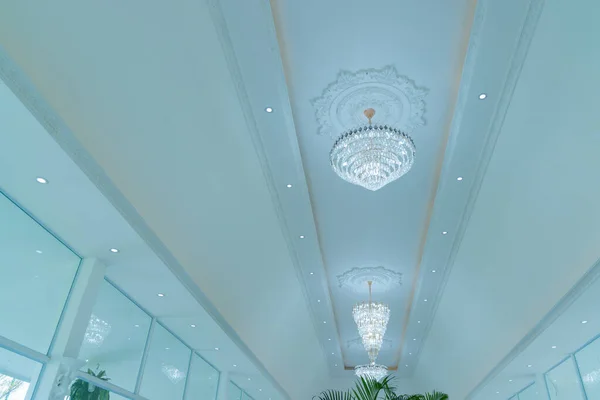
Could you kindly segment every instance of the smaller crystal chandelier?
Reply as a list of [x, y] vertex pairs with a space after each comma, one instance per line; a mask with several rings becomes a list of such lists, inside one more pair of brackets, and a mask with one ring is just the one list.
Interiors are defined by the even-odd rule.
[[372, 289], [372, 281], [368, 281], [369, 289], [369, 299], [368, 303], [362, 302], [355, 305], [352, 313], [365, 349], [369, 356], [371, 363], [374, 363], [382, 346], [383, 340], [389, 319], [390, 315], [390, 308], [386, 305], [382, 303], [374, 303], [371, 301]]
[[369, 364], [359, 365], [355, 367], [355, 374], [360, 378], [380, 380], [387, 376], [388, 372], [387, 367], [386, 367], [373, 362]]
[[412, 139], [404, 133], [391, 127], [378, 125], [372, 126], [370, 121], [375, 114], [375, 109], [369, 108], [363, 112], [369, 121], [368, 125], [351, 130], [343, 134], [335, 143], [330, 153], [330, 163], [335, 173], [348, 182], [358, 185], [370, 190], [375, 191], [405, 175], [413, 166], [416, 149]]

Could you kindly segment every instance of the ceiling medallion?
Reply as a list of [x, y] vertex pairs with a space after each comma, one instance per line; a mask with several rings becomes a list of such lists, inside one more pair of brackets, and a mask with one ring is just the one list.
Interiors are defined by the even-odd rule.
[[368, 294], [368, 288], [365, 284], [370, 281], [375, 285], [375, 293], [383, 293], [396, 288], [402, 284], [402, 273], [380, 266], [374, 267], [369, 266], [355, 267], [337, 276], [339, 288], [347, 288], [359, 294]]
[[335, 143], [330, 153], [330, 161], [332, 168], [336, 174], [346, 181], [370, 190], [375, 191], [405, 175], [413, 166], [416, 149], [412, 139], [404, 133], [387, 125], [381, 126], [371, 124], [372, 119], [375, 114], [375, 110], [370, 108], [364, 111], [364, 115], [368, 118], [368, 125], [353, 129], [343, 134]]
[[375, 362], [369, 364], [359, 365], [355, 367], [355, 373], [357, 377], [368, 379], [374, 379], [379, 381], [389, 374], [386, 366], [373, 363]]
[[369, 280], [369, 301], [356, 304], [353, 308], [352, 314], [355, 322], [364, 347], [368, 354], [371, 363], [375, 362], [381, 348], [389, 320], [390, 314], [390, 309], [386, 304], [371, 301], [371, 290], [372, 282]]
[[312, 100], [318, 125], [318, 134], [329, 137], [335, 140], [339, 134], [361, 124], [363, 120], [363, 110], [370, 108], [376, 109], [378, 113], [373, 121], [377, 126], [383, 123], [394, 126], [403, 131], [409, 133], [420, 126], [425, 125], [425, 98], [428, 92], [426, 88], [416, 86], [415, 82], [399, 74], [393, 66], [387, 66], [380, 69], [370, 69], [360, 70], [356, 72], [342, 71], [338, 74], [337, 79], [326, 87], [321, 96]]

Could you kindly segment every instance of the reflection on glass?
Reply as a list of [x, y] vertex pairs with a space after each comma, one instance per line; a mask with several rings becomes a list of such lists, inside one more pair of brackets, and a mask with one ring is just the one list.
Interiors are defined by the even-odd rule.
[[29, 384], [36, 376], [39, 370], [39, 363], [4, 349], [0, 349], [0, 400], [25, 400], [29, 388]]
[[0, 302], [0, 335], [40, 352], [47, 353], [78, 267], [80, 259], [55, 238], [3, 195], [0, 194]]
[[540, 392], [535, 384], [532, 384], [520, 393], [518, 395], [518, 400], [540, 400], [545, 397], [540, 396]]
[[219, 372], [209, 364], [196, 354], [192, 355], [192, 364], [188, 376], [188, 380], [186, 394], [186, 400], [200, 399], [204, 399], [208, 400], [216, 398], [219, 378]]
[[546, 381], [551, 400], [584, 400], [581, 390], [580, 384], [575, 370], [575, 366], [572, 359], [568, 358], [558, 366], [546, 374]]
[[242, 400], [242, 392], [240, 388], [232, 382], [230, 380], [228, 387], [228, 400]]
[[166, 399], [173, 400], [182, 399], [186, 381], [187, 371], [192, 351], [159, 324], [156, 324], [152, 335], [143, 376], [140, 394], [145, 397], [151, 400], [162, 400]]
[[82, 371], [92, 370], [105, 372], [111, 383], [132, 392], [135, 386], [151, 321], [150, 317], [108, 282], [103, 281], [93, 309], [79, 354], [79, 359], [87, 361]]
[[576, 355], [576, 359], [588, 399], [593, 400], [600, 399], [600, 339], [596, 339], [596, 340], [581, 350]]

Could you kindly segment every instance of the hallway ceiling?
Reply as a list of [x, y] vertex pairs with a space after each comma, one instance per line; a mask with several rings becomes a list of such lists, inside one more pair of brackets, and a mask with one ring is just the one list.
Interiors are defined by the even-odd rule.
[[[549, 63], [551, 34], [536, 31], [539, 22], [560, 14], [556, 0], [455, 0], [439, 4], [384, 0], [369, 6], [355, 0], [343, 2], [238, 0], [177, 1], [166, 4], [133, 1], [125, 4], [113, 1], [90, 4], [70, 1], [57, 5], [9, 4], [0, 15], [1, 43], [73, 133], [52, 135], [184, 284], [199, 289], [292, 399], [309, 398], [323, 387], [347, 383], [354, 366], [367, 361], [350, 314], [353, 303], [367, 299], [359, 284], [367, 276], [375, 276], [374, 297], [391, 305], [392, 315], [379, 361], [395, 371], [401, 387], [447, 390], [454, 398], [464, 398], [599, 257], [595, 248], [597, 207], [585, 199], [596, 198], [593, 177], [580, 173], [595, 171], [597, 139], [584, 128], [598, 122], [577, 117], [580, 106], [556, 108], [556, 98], [575, 99], [584, 85], [568, 85], [563, 64], [553, 58], [554, 72], [538, 73]], [[338, 132], [361, 122], [362, 109], [376, 108], [375, 122], [394, 124], [410, 133], [417, 147], [415, 166], [405, 177], [373, 193], [338, 179], [328, 165], [328, 153]], [[535, 96], [557, 75], [566, 85], [552, 96]], [[566, 147], [561, 131], [574, 125], [578, 139]], [[564, 120], [550, 124], [558, 110], [565, 110]], [[572, 161], [553, 164], [557, 153]], [[556, 177], [568, 191], [556, 191]]]

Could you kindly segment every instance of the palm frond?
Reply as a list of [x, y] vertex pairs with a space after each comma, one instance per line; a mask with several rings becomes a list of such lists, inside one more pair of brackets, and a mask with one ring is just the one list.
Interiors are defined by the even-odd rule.
[[320, 400], [353, 400], [352, 397], [351, 393], [349, 390], [345, 391], [333, 390], [327, 390], [322, 392], [318, 395], [313, 397], [313, 400], [317, 399]]
[[433, 393], [426, 393], [424, 396], [424, 400], [448, 400], [449, 398], [450, 397], [446, 394], [441, 392], [435, 391], [431, 392]]

